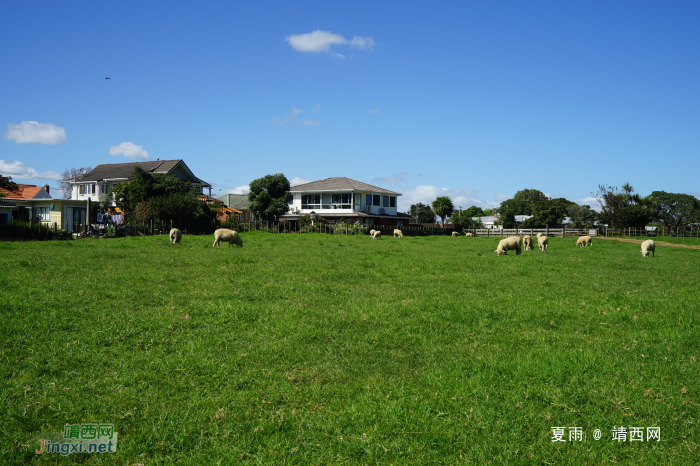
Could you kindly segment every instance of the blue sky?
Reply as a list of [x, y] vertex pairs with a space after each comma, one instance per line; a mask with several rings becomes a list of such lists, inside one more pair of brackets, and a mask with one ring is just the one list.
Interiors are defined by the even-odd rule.
[[214, 185], [213, 194], [244, 191], [250, 180], [279, 171], [297, 182], [341, 175], [403, 193], [399, 206], [405, 211], [412, 202], [430, 202], [438, 195], [450, 195], [458, 206], [493, 206], [524, 188], [536, 188], [550, 195], [593, 204], [587, 199], [599, 184], [631, 183], [642, 196], [656, 190], [699, 195], [700, 141], [700, 2], [544, 2], [401, 2], [12, 2], [2, 7], [0, 34], [4, 46], [0, 76], [0, 172], [21, 183], [58, 185], [54, 178], [66, 168], [149, 159], [183, 159], [196, 175]]

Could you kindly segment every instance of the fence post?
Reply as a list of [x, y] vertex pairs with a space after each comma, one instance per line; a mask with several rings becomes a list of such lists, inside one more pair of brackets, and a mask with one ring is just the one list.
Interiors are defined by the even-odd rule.
[[546, 223], [546, 236], [549, 237], [548, 223], [547, 225]]

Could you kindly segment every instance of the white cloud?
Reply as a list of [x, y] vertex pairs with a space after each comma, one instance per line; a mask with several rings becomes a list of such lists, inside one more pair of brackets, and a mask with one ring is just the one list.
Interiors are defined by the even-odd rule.
[[589, 196], [590, 197], [585, 197], [579, 200], [574, 201], [580, 205], [588, 205], [594, 210], [599, 211], [601, 210], [600, 205], [595, 197]]
[[11, 176], [17, 178], [35, 179], [56, 180], [61, 180], [62, 178], [60, 173], [51, 170], [40, 172], [19, 161], [13, 160], [4, 160], [0, 159], [0, 173], [6, 176]]
[[[291, 113], [282, 119], [278, 116], [274, 116], [268, 120], [270, 122], [282, 126], [290, 125], [291, 126], [313, 126], [317, 125], [321, 123], [321, 119], [311, 120], [306, 119], [302, 120], [298, 120], [299, 115], [302, 113], [302, 110], [295, 107], [293, 107]], [[316, 108], [320, 110], [320, 106], [318, 104]]]
[[368, 51], [372, 50], [376, 43], [372, 37], [368, 37], [354, 36], [352, 40], [349, 40], [340, 35], [327, 31], [316, 30], [310, 33], [289, 35], [285, 38], [292, 48], [300, 52], [317, 53], [329, 53], [334, 56], [341, 59], [345, 58], [344, 55], [331, 50], [331, 46], [338, 45], [346, 45], [350, 47]]
[[235, 188], [231, 188], [227, 189], [226, 193], [229, 194], [246, 194], [250, 192], [250, 190], [249, 185], [243, 185]]
[[67, 139], [66, 133], [64, 128], [58, 127], [52, 123], [41, 123], [34, 121], [24, 121], [19, 124], [12, 124], [8, 123], [6, 126], [6, 131], [2, 134], [5, 139], [14, 141], [19, 144], [34, 143], [52, 145], [59, 144]]
[[477, 197], [477, 193], [475, 190], [463, 189], [450, 189], [443, 187], [438, 187], [427, 185], [422, 185], [412, 189], [399, 191], [403, 194], [399, 199], [400, 204], [400, 211], [406, 211], [411, 205], [419, 202], [429, 205], [438, 197], [443, 196], [449, 196], [457, 210], [460, 206], [465, 209], [473, 205], [485, 208], [492, 208], [497, 207], [499, 203], [490, 201]]
[[108, 151], [111, 156], [122, 155], [125, 157], [130, 159], [147, 160], [149, 159], [149, 155], [148, 151], [143, 149], [143, 146], [136, 145], [131, 142], [124, 142], [118, 145], [112, 145]]
[[500, 202], [504, 201], [511, 198], [512, 196], [513, 195], [502, 193], [496, 193], [495, 195], [497, 200]]
[[372, 181], [375, 183], [386, 184], [393, 184], [404, 180], [409, 174], [404, 172], [391, 177], [384, 177], [376, 178]]
[[290, 186], [295, 186], [303, 184], [308, 183], [311, 181], [306, 179], [299, 177], [294, 176], [290, 181]]
[[371, 108], [367, 111], [371, 114], [375, 114], [378, 115], [382, 113], [379, 109], [373, 108]]

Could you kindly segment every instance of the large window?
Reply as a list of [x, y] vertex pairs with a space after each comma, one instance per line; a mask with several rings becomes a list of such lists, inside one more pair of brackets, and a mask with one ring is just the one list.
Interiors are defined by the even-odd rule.
[[337, 209], [351, 209], [351, 194], [347, 193], [342, 194], [332, 194], [332, 208]]
[[35, 216], [36, 220], [45, 221], [49, 221], [50, 219], [50, 212], [49, 207], [35, 207]]
[[388, 196], [384, 196], [383, 199], [383, 206], [385, 207], [389, 207], [389, 198]]
[[390, 199], [390, 207], [396, 207], [396, 198], [395, 196], [391, 196]]
[[381, 196], [379, 195], [373, 195], [373, 203], [371, 203], [375, 206], [380, 206], [380, 200]]
[[303, 194], [302, 197], [302, 209], [321, 209], [321, 194]]
[[100, 190], [101, 194], [107, 194], [108, 188], [108, 184], [104, 183], [100, 184]]
[[366, 197], [366, 205], [372, 205], [372, 196], [371, 194], [367, 194]]

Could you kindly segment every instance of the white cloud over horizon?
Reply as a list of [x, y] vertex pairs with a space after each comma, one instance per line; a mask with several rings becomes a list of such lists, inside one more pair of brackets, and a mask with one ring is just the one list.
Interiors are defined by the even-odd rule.
[[329, 31], [322, 31], [318, 29], [310, 33], [302, 34], [293, 34], [284, 38], [294, 50], [307, 53], [328, 53], [342, 60], [345, 56], [332, 50], [330, 46], [339, 45], [346, 45], [351, 48], [355, 48], [366, 51], [371, 51], [374, 47], [376, 43], [372, 37], [367, 37], [355, 36], [350, 40], [338, 34], [334, 34]]
[[13, 141], [18, 144], [35, 143], [47, 145], [56, 145], [61, 143], [67, 139], [66, 133], [64, 127], [59, 127], [52, 123], [40, 123], [36, 121], [24, 121], [19, 124], [9, 123], [6, 124], [6, 129], [3, 133], [4, 139]]
[[477, 197], [477, 191], [468, 189], [450, 189], [443, 187], [437, 187], [430, 185], [421, 185], [411, 189], [398, 191], [403, 195], [399, 199], [400, 206], [400, 211], [406, 211], [410, 206], [419, 202], [429, 205], [438, 197], [443, 196], [448, 196], [452, 201], [455, 208], [458, 209], [460, 205], [463, 210], [473, 205], [483, 208], [492, 208], [497, 207], [499, 203]]
[[0, 159], [0, 174], [7, 176], [12, 176], [13, 178], [32, 179], [39, 179], [56, 181], [60, 181], [62, 178], [61, 174], [55, 171], [51, 170], [40, 172], [24, 163], [16, 160], [4, 160]]
[[[267, 120], [271, 123], [276, 124], [281, 127], [289, 125], [290, 126], [315, 126], [321, 123], [320, 119], [311, 120], [307, 119], [300, 120], [298, 119], [299, 115], [303, 112], [300, 108], [292, 107], [291, 113], [283, 118], [276, 115]], [[317, 105], [318, 112], [320, 110], [320, 105]]]
[[310, 182], [311, 181], [306, 179], [296, 176], [290, 180], [290, 186], [296, 186]]
[[244, 185], [234, 188], [230, 188], [226, 190], [226, 194], [246, 194], [250, 192], [250, 188], [249, 185]]
[[110, 146], [108, 152], [111, 156], [122, 155], [127, 158], [131, 159], [144, 160], [148, 160], [150, 156], [147, 150], [143, 149], [143, 146], [136, 145], [131, 142], [124, 142], [118, 145], [114, 145]]

